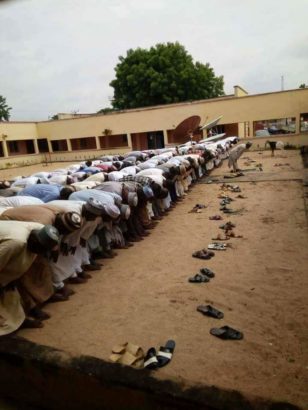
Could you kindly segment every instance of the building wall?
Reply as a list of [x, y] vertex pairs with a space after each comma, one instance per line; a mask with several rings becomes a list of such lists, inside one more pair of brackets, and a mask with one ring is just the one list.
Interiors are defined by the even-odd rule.
[[33, 122], [0, 122], [0, 139], [5, 135], [7, 141], [12, 140], [34, 139], [38, 139], [38, 134], [37, 123]]
[[[294, 144], [307, 144], [308, 133], [299, 135], [300, 125], [300, 114], [308, 113], [308, 89], [300, 89], [263, 94], [249, 95], [241, 87], [235, 86], [235, 96], [229, 96], [213, 99], [122, 111], [114, 113], [94, 115], [88, 117], [28, 123], [0, 122], [0, 137], [5, 162], [6, 156], [6, 141], [33, 139], [35, 148], [38, 138], [48, 138], [50, 151], [52, 151], [50, 141], [60, 140], [63, 147], [67, 147], [68, 152], [73, 151], [72, 158], [74, 158], [74, 142], [71, 146], [72, 139], [95, 137], [96, 144], [91, 143], [91, 147], [100, 147], [99, 142], [103, 143], [101, 147], [106, 149], [99, 152], [110, 151], [114, 146], [118, 152], [127, 150], [132, 147], [136, 149], [147, 149], [147, 132], [163, 131], [165, 136], [165, 143], [173, 144], [186, 141], [173, 141], [172, 131], [181, 121], [190, 116], [198, 114], [201, 118], [201, 125], [219, 116], [223, 116], [219, 124], [226, 126], [231, 134], [237, 134], [243, 138], [253, 138], [253, 123], [260, 120], [267, 120], [294, 117], [296, 121], [296, 133], [280, 138]], [[122, 135], [128, 135], [128, 146], [121, 146], [119, 142]], [[110, 130], [111, 134], [105, 142], [103, 136], [106, 129]], [[60, 154], [65, 157], [66, 152]], [[93, 157], [93, 152], [88, 153]]]
[[198, 101], [154, 107], [146, 109], [137, 109], [103, 115], [97, 115], [85, 118], [80, 118], [37, 123], [38, 135], [52, 139], [63, 139], [75, 137], [102, 136], [104, 129], [110, 129], [114, 135], [126, 133], [136, 133], [174, 129], [184, 118], [194, 115], [200, 115], [202, 124], [223, 114], [220, 124], [228, 124], [278, 118], [295, 117], [299, 119], [299, 114], [308, 112], [308, 88], [274, 93], [254, 95], [244, 95], [240, 97], [229, 97]]

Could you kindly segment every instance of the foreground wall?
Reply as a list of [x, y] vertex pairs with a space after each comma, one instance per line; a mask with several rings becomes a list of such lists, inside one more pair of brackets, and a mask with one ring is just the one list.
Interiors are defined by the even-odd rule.
[[74, 356], [66, 352], [35, 344], [26, 340], [11, 335], [0, 339], [0, 359], [1, 363], [0, 382], [0, 394], [1, 398], [13, 400], [18, 408], [24, 408], [25, 404], [30, 408], [87, 410], [134, 410], [138, 409], [151, 410], [185, 410], [189, 409], [218, 410], [300, 410], [297, 406], [287, 403], [273, 401], [258, 397], [246, 396], [240, 392], [221, 389], [215, 386], [197, 385], [191, 385], [180, 376], [176, 380], [160, 378], [153, 372], [133, 368], [115, 363], [111, 363], [91, 356]]

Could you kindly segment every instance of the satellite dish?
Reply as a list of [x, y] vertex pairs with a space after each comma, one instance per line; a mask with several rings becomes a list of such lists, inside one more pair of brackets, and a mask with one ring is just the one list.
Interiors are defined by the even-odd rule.
[[174, 130], [173, 132], [173, 136], [175, 140], [180, 140], [186, 137], [189, 137], [194, 131], [198, 129], [201, 120], [200, 116], [192, 116], [187, 118], [179, 124], [177, 126]]
[[212, 121], [203, 125], [201, 128], [201, 130], [206, 129], [210, 129], [216, 126], [219, 121], [220, 121], [223, 116], [221, 116]]
[[225, 137], [226, 135], [226, 133], [223, 133], [215, 135], [214, 136], [203, 139], [199, 141], [198, 140], [198, 144], [202, 143], [215, 142]]

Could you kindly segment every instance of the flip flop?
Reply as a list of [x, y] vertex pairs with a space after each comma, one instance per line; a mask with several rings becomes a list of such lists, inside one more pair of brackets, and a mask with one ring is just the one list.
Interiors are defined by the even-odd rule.
[[219, 215], [213, 215], [215, 216], [211, 216], [210, 215], [209, 220], [222, 220], [223, 218]]
[[219, 226], [220, 229], [227, 230], [231, 230], [231, 229], [236, 227], [236, 225], [229, 221], [230, 222], [227, 222], [223, 225]]
[[158, 367], [162, 367], [166, 365], [171, 361], [175, 347], [175, 341], [173, 340], [168, 340], [165, 346], [161, 346], [157, 354], [158, 363]]
[[220, 328], [212, 328], [209, 333], [219, 338], [226, 340], [230, 339], [231, 340], [239, 340], [243, 339], [243, 333], [232, 328], [228, 326], [224, 326]]
[[212, 238], [212, 240], [217, 241], [225, 241], [230, 239], [230, 237], [226, 237], [222, 238], [219, 234], [216, 238]]
[[206, 251], [200, 250], [202, 251], [197, 251], [192, 254], [192, 256], [200, 259], [206, 259], [206, 260], [210, 259], [213, 255], [209, 252], [205, 250]]
[[213, 278], [215, 277], [215, 273], [209, 269], [207, 268], [201, 268], [200, 271], [201, 274], [205, 275], [209, 278]]
[[220, 311], [210, 305], [201, 305], [197, 307], [197, 311], [207, 316], [214, 317], [212, 318], [222, 319], [224, 316], [223, 312]]
[[192, 283], [196, 283], [209, 282], [209, 277], [198, 273], [196, 275], [188, 279], [189, 282]]
[[219, 250], [226, 250], [227, 245], [224, 243], [212, 243], [208, 245], [208, 249]]
[[150, 369], [153, 370], [158, 368], [158, 360], [156, 354], [156, 349], [153, 347], [151, 347], [147, 352], [145, 357], [144, 360], [144, 368]]
[[215, 253], [212, 251], [205, 248], [204, 247], [201, 251], [204, 253], [206, 253], [212, 257], [213, 256], [215, 256]]

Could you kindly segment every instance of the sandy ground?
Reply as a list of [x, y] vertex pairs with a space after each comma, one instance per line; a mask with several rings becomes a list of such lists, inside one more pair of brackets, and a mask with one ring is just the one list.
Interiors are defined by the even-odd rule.
[[[307, 379], [308, 365], [307, 332], [308, 315], [307, 308], [307, 228], [301, 179], [304, 171], [298, 151], [285, 151], [272, 159], [268, 151], [261, 154], [254, 152], [245, 155], [263, 164], [263, 171], [250, 171], [244, 177], [226, 182], [240, 185], [245, 199], [236, 199], [237, 193], [229, 193], [236, 200], [229, 205], [233, 209], [244, 208], [242, 215], [227, 216], [222, 214], [225, 222], [229, 220], [236, 224], [235, 233], [245, 238], [230, 240], [234, 248], [219, 252], [208, 262], [192, 258], [193, 251], [206, 247], [217, 234], [223, 232], [218, 228], [222, 221], [210, 221], [209, 216], [220, 213], [217, 195], [221, 192], [219, 183], [195, 185], [184, 201], [165, 217], [145, 240], [126, 250], [119, 250], [117, 258], [105, 260], [101, 271], [93, 272], [93, 278], [83, 285], [75, 286], [76, 294], [68, 302], [49, 305], [45, 308], [52, 316], [43, 329], [18, 331], [19, 335], [35, 342], [66, 350], [76, 354], [88, 354], [108, 360], [113, 345], [129, 341], [139, 345], [146, 351], [151, 346], [158, 347], [169, 339], [176, 340], [176, 349], [171, 364], [155, 372], [157, 378], [172, 378], [189, 385], [200, 384], [213, 385], [228, 389], [237, 389], [247, 394], [288, 401], [308, 409]], [[209, 334], [210, 328], [228, 325], [244, 332], [243, 341], [223, 341]], [[188, 284], [188, 279], [202, 267], [209, 267], [217, 274], [208, 284]], [[225, 313], [224, 319], [218, 320], [202, 316], [195, 308], [201, 304], [211, 304]], [[211, 179], [218, 179], [228, 170], [225, 163], [211, 174]], [[188, 213], [196, 203], [204, 203], [208, 207], [198, 214]], [[245, 159], [241, 159], [238, 164], [243, 168], [252, 168], [254, 164], [244, 165]], [[290, 165], [274, 167], [277, 163]]]

